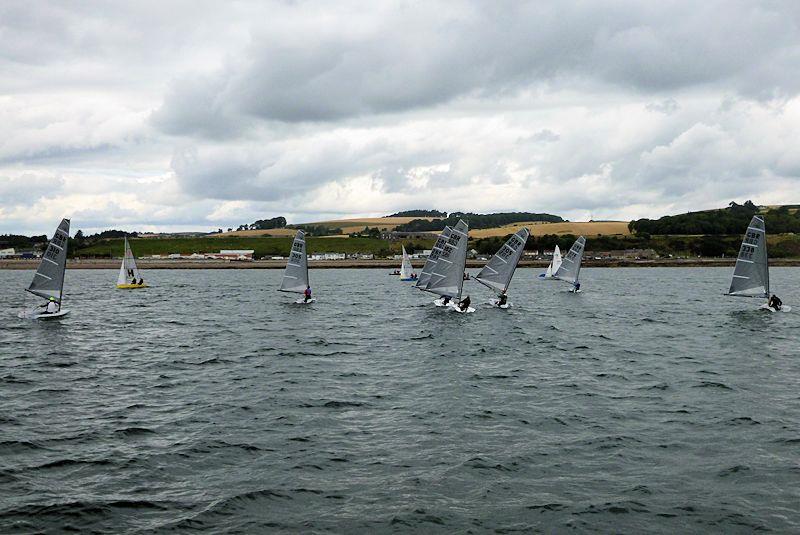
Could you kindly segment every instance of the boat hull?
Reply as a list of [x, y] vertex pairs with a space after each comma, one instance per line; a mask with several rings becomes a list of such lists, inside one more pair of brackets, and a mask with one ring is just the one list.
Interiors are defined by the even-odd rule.
[[136, 284], [118, 284], [116, 285], [117, 289], [135, 289], [146, 288], [149, 286], [146, 284], [140, 284], [142, 285]]
[[67, 309], [63, 309], [55, 313], [47, 314], [38, 314], [32, 317], [35, 319], [44, 321], [48, 321], [57, 319], [62, 318], [67, 315], [70, 311]]

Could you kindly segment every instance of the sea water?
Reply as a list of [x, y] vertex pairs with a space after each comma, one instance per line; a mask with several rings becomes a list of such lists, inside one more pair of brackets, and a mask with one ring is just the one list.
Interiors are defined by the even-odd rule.
[[[115, 290], [116, 270], [67, 270], [65, 306], [72, 311], [63, 321], [41, 322], [17, 319], [18, 310], [39, 301], [23, 292], [33, 272], [0, 272], [0, 533], [25, 533], [67, 530], [110, 532], [424, 532], [551, 531], [604, 532], [800, 532], [800, 314], [755, 311], [760, 301], [724, 297], [732, 268], [583, 269], [583, 294], [570, 294], [563, 283], [535, 279], [540, 270], [518, 269], [510, 291], [511, 310], [489, 308], [489, 291], [473, 281], [464, 283], [477, 311], [467, 316], [432, 306], [432, 297], [382, 270], [311, 270], [312, 287], [319, 302], [307, 307], [292, 304], [296, 296], [276, 292], [281, 272], [276, 270], [154, 270], [143, 272], [150, 289]], [[771, 269], [772, 286], [783, 300], [800, 311], [799, 268]]]

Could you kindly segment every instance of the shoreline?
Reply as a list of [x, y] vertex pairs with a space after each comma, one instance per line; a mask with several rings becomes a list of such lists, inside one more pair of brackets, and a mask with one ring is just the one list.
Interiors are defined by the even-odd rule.
[[[287, 260], [230, 261], [222, 260], [161, 260], [137, 259], [137, 265], [144, 269], [284, 269]], [[623, 267], [733, 267], [735, 263], [735, 258], [693, 258], [684, 259], [628, 260], [621, 259], [603, 260], [584, 260], [582, 267], [614, 268]], [[321, 261], [309, 261], [309, 269], [385, 269], [392, 270], [399, 269], [399, 261], [391, 260], [325, 260]], [[75, 259], [67, 261], [67, 269], [119, 269], [121, 259]], [[40, 263], [40, 259], [8, 259], [0, 261], [0, 270], [35, 270]], [[774, 259], [770, 261], [770, 267], [800, 267], [800, 259]], [[542, 260], [527, 260], [519, 262], [519, 267], [547, 268], [549, 261]], [[466, 268], [479, 268], [484, 266], [486, 262], [481, 260], [468, 260]], [[421, 270], [424, 262], [417, 260], [412, 262], [413, 267]]]

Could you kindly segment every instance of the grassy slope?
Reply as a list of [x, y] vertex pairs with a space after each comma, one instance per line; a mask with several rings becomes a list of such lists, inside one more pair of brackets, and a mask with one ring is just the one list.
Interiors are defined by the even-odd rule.
[[617, 235], [626, 236], [631, 234], [628, 228], [628, 222], [618, 221], [604, 221], [602, 222], [580, 222], [546, 223], [537, 222], [517, 223], [489, 229], [479, 229], [470, 231], [470, 236], [474, 238], [481, 238], [497, 236], [504, 236], [515, 232], [523, 227], [527, 227], [533, 236], [540, 236], [550, 234], [561, 235], [568, 234], [589, 236], [608, 235]]
[[[256, 258], [268, 255], [287, 256], [293, 239], [289, 238], [273, 238], [253, 237], [249, 238], [231, 237], [210, 237], [200, 238], [134, 239], [129, 241], [136, 256], [149, 256], [155, 254], [166, 255], [177, 253], [188, 255], [194, 253], [215, 253], [222, 249], [254, 249]], [[352, 238], [332, 240], [322, 237], [312, 237], [307, 239], [307, 249], [309, 253], [327, 252], [362, 253], [376, 253], [387, 250], [390, 246], [393, 251], [400, 251], [400, 242], [390, 244], [383, 240], [367, 238]], [[75, 256], [110, 256], [117, 257], [122, 255], [123, 241], [119, 239], [112, 239], [75, 251]], [[414, 240], [419, 244], [430, 248], [432, 240]]]

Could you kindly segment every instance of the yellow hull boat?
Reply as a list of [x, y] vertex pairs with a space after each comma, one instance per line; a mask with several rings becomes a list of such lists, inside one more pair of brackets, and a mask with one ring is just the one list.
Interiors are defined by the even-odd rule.
[[146, 288], [149, 286], [146, 284], [117, 284], [117, 288], [120, 289], [133, 289]]

